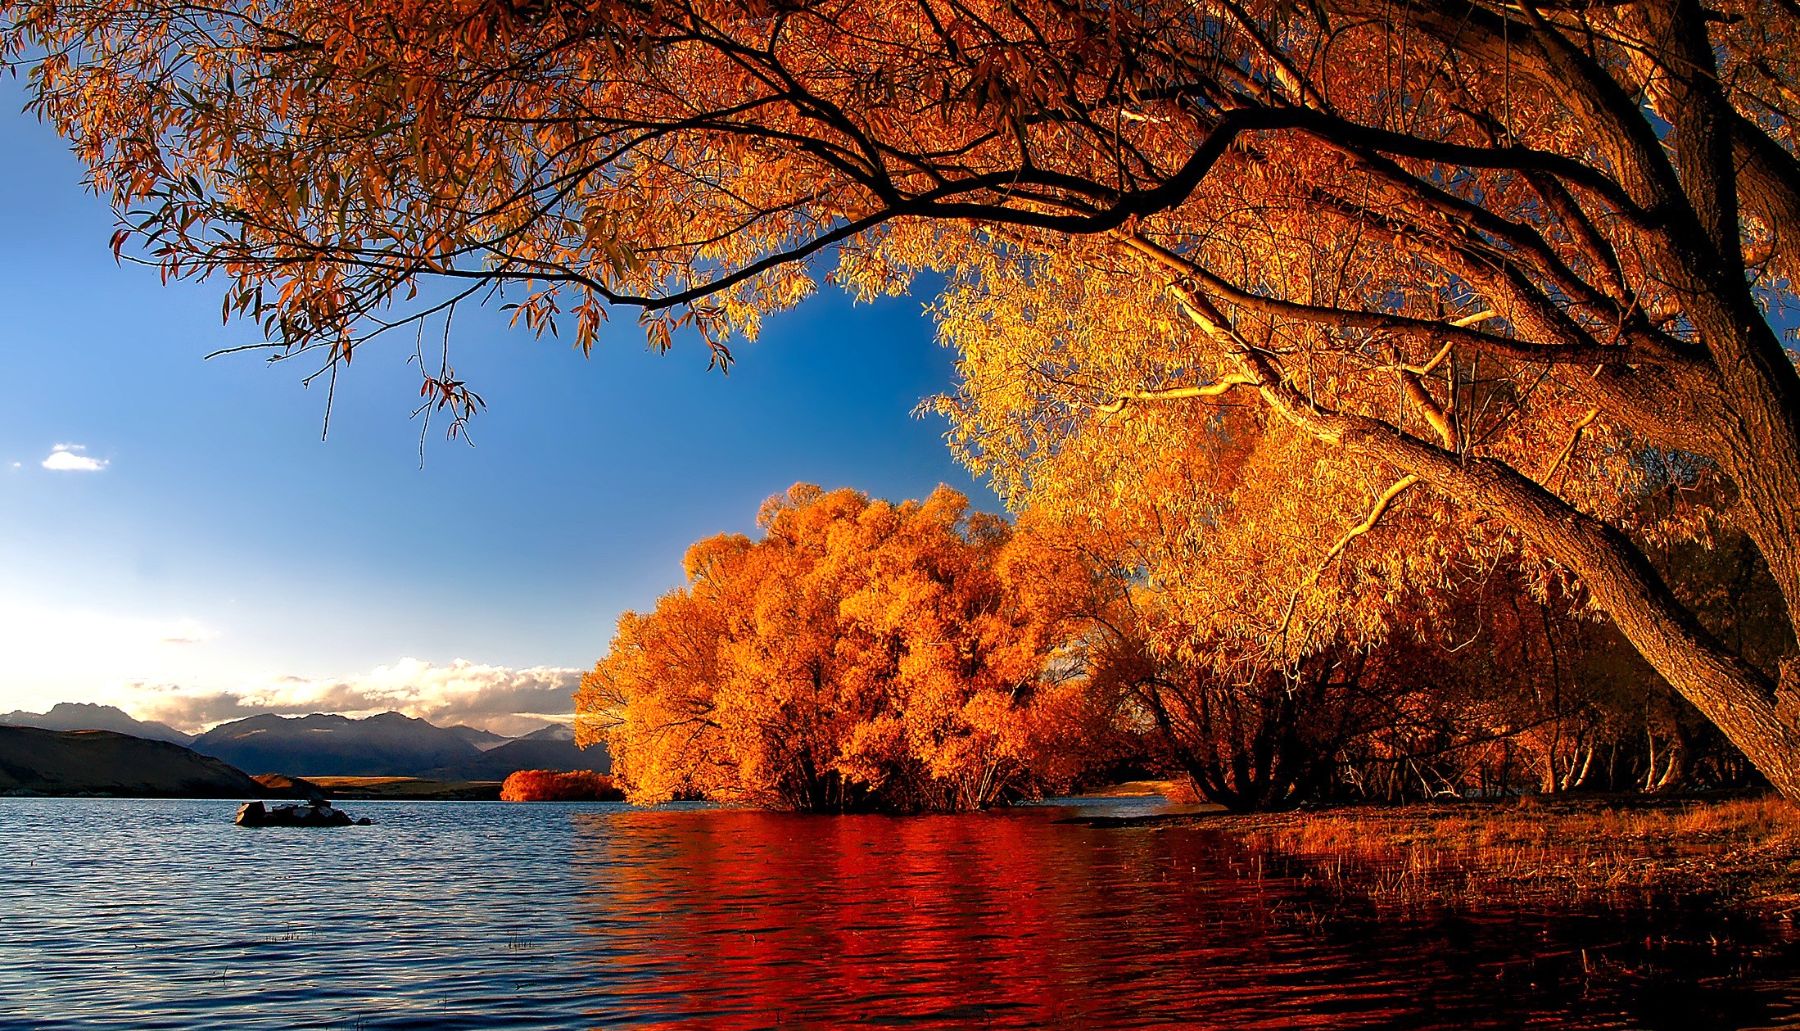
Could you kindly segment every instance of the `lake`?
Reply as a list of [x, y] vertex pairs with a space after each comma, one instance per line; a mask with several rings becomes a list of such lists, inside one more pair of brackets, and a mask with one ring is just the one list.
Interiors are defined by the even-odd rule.
[[1330, 902], [1207, 829], [1090, 826], [1081, 817], [1154, 812], [1159, 800], [1104, 800], [961, 817], [812, 817], [678, 806], [643, 811], [612, 804], [344, 803], [376, 826], [327, 830], [232, 827], [233, 802], [0, 798], [0, 1025], [10, 1028], [459, 1028], [1064, 1027], [1339, 1028], [1362, 1027], [1800, 1027], [1800, 958], [1794, 941], [1671, 918], [1521, 913], [1379, 921], [1330, 915]]

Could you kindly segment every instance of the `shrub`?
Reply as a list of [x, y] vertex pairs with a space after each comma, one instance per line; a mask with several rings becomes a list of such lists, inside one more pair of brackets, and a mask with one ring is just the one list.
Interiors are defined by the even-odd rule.
[[520, 770], [508, 776], [501, 787], [500, 800], [515, 802], [548, 801], [608, 801], [621, 800], [624, 796], [611, 777], [587, 771]]

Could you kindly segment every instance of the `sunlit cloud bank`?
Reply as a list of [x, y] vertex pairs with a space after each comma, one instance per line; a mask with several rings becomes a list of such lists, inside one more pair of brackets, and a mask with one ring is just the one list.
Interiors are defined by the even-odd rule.
[[0, 594], [0, 713], [16, 708], [39, 712], [60, 701], [114, 704], [139, 719], [158, 720], [194, 733], [224, 721], [265, 713], [284, 715], [333, 712], [356, 716], [395, 710], [442, 725], [464, 723], [508, 735], [531, 732], [549, 722], [572, 722], [573, 698], [581, 670], [556, 667], [517, 668], [458, 660], [443, 665], [409, 657], [367, 671], [331, 676], [265, 675], [267, 658], [234, 652], [220, 626], [185, 615], [154, 616], [136, 612], [40, 603]]
[[300, 715], [316, 712], [335, 712], [355, 717], [394, 710], [441, 725], [467, 724], [502, 734], [526, 733], [550, 721], [566, 722], [572, 719], [573, 695], [582, 671], [555, 667], [513, 668], [478, 664], [459, 659], [445, 666], [407, 657], [366, 673], [334, 678], [282, 677], [245, 690], [194, 692], [167, 686], [142, 684], [131, 708], [139, 718], [158, 720], [194, 733], [216, 724], [257, 714]]
[[80, 444], [66, 443], [56, 443], [51, 452], [41, 463], [42, 468], [53, 471], [95, 472], [102, 471], [110, 464], [109, 460], [95, 458], [86, 454], [86, 447]]

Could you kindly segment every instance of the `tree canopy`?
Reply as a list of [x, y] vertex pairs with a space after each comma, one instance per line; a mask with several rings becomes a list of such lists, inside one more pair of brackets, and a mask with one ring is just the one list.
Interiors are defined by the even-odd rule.
[[499, 797], [501, 801], [520, 802], [545, 801], [617, 801], [625, 797], [609, 776], [588, 771], [518, 770], [508, 775], [501, 786]]
[[1057, 674], [1065, 598], [1081, 580], [1049, 556], [1014, 544], [1006, 522], [967, 512], [966, 498], [944, 487], [922, 502], [889, 504], [852, 491], [797, 485], [762, 508], [760, 540], [725, 534], [696, 543], [685, 556], [688, 586], [665, 595], [650, 614], [625, 613], [607, 656], [583, 679], [577, 698], [579, 742], [606, 741], [630, 800], [651, 803], [686, 795], [791, 809], [969, 810], [1066, 784], [1084, 757], [1089, 716], [1080, 682]]
[[[949, 277], [940, 312], [948, 341], [964, 350], [964, 389], [950, 406], [960, 443], [1022, 501], [1056, 474], [1038, 458], [1064, 449], [1162, 446], [1151, 411], [1249, 405], [1305, 443], [1257, 489], [1310, 497], [1373, 528], [1396, 509], [1445, 505], [1492, 540], [1507, 539], [1575, 577], [1643, 655], [1789, 795], [1800, 795], [1800, 671], [1791, 642], [1800, 620], [1800, 379], [1776, 329], [1800, 262], [1800, 168], [1793, 131], [1800, 18], [1788, 0], [1557, 3], [1214, 0], [1094, 6], [1060, 0], [566, 3], [555, 0], [233, 0], [205, 7], [156, 0], [0, 0], [8, 55], [29, 60], [37, 108], [69, 137], [125, 220], [117, 246], [136, 238], [167, 274], [223, 276], [226, 311], [260, 319], [279, 356], [313, 355], [333, 373], [368, 341], [504, 291], [520, 323], [592, 346], [613, 307], [636, 307], [655, 347], [691, 327], [723, 362], [766, 313], [800, 302], [826, 277], [858, 292], [904, 291], [926, 269]], [[1782, 598], [1789, 647], [1772, 662], [1742, 653], [1664, 580], [1646, 535], [1730, 526], [1749, 539]], [[1716, 504], [1651, 527], [1637, 519], [1646, 471], [1703, 487]], [[480, 404], [445, 357], [424, 369], [425, 402], [464, 420]], [[1214, 500], [1200, 496], [1176, 517], [1201, 523]]]

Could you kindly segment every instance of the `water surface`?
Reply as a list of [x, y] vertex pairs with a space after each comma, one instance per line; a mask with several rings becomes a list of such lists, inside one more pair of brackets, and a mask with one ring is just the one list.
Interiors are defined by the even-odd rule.
[[[230, 802], [0, 798], [0, 1026], [37, 1028], [614, 1028], [902, 1027], [907, 1028], [1800, 1027], [1800, 954], [1778, 936], [1611, 915], [1504, 913], [1468, 918], [1370, 922], [1333, 916], [1330, 904], [1215, 833], [1188, 828], [1093, 827], [1073, 819], [1103, 808], [1040, 807], [962, 818], [809, 817], [685, 807], [638, 811], [612, 804], [345, 803], [376, 826], [330, 830], [232, 827]], [[1154, 803], [1105, 802], [1108, 814]]]

